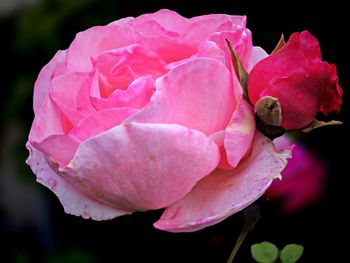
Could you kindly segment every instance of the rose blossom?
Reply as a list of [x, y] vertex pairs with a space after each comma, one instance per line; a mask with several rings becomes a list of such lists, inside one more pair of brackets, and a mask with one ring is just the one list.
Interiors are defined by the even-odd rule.
[[[301, 144], [298, 144], [293, 147], [292, 154], [293, 152], [293, 158], [289, 160], [287, 165], [281, 174], [283, 179], [281, 180], [275, 180], [266, 192], [268, 198], [272, 200], [281, 200], [281, 211], [284, 213], [293, 213], [308, 206], [316, 201], [321, 197], [325, 190], [327, 167], [326, 163], [322, 160], [314, 153]], [[281, 149], [289, 145], [294, 144], [292, 140], [286, 136], [282, 136], [273, 141], [276, 146], [276, 149]]]
[[159, 229], [176, 232], [197, 230], [216, 223], [246, 207], [262, 195], [286, 164], [289, 151], [276, 152], [271, 141], [255, 130], [255, 118], [252, 108], [242, 97], [242, 89], [233, 70], [231, 55], [225, 40], [229, 40], [248, 72], [266, 54], [261, 48], [252, 46], [251, 32], [245, 28], [246, 18], [242, 16], [208, 15], [187, 19], [170, 10], [162, 10], [155, 13], [121, 19], [104, 26], [96, 26], [78, 34], [67, 50], [59, 51], [41, 71], [35, 84], [34, 95], [34, 120], [27, 145], [30, 152], [28, 163], [37, 176], [37, 181], [51, 189], [58, 197], [67, 213], [97, 220], [105, 220], [139, 211], [165, 208], [164, 214], [155, 225]]
[[329, 113], [333, 111], [339, 111], [342, 99], [342, 90], [339, 85], [336, 70], [336, 66], [322, 61], [320, 49], [318, 42], [309, 32], [305, 31], [301, 33], [293, 33], [284, 47], [275, 53], [260, 61], [249, 74], [248, 87], [249, 100], [255, 105], [261, 99], [267, 96], [273, 97], [277, 99], [281, 106], [282, 112], [282, 127], [287, 130], [292, 130], [304, 128], [312, 122], [319, 111], [327, 115]]

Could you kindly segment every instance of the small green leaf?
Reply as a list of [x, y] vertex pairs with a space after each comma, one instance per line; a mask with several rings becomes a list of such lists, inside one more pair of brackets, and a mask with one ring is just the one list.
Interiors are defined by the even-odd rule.
[[264, 241], [265, 242], [258, 243], [251, 246], [251, 253], [254, 260], [260, 263], [272, 263], [276, 261], [278, 257], [279, 252], [277, 247], [272, 243]]
[[290, 244], [288, 245], [287, 245], [282, 249], [280, 257], [282, 263], [294, 263], [298, 261], [302, 255], [304, 250], [303, 246], [295, 244]]

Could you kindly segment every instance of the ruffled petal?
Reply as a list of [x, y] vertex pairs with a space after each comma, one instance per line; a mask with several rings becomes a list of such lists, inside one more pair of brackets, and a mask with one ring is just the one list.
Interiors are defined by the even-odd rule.
[[274, 178], [279, 177], [281, 172], [287, 163], [286, 158], [290, 158], [290, 152], [286, 151], [278, 153], [275, 150], [271, 141], [257, 132], [253, 144], [252, 153], [233, 170], [223, 170], [217, 169], [211, 174], [202, 180], [182, 199], [167, 208], [159, 220], [153, 225], [159, 229], [174, 232], [189, 232], [198, 230], [217, 223], [223, 220], [229, 216], [243, 209], [255, 201], [264, 193], [271, 183]]
[[260, 47], [258, 46], [254, 46], [252, 50], [252, 52], [249, 67], [248, 66], [247, 71], [250, 72], [253, 67], [259, 62], [263, 59], [267, 57], [268, 55], [266, 51]]
[[94, 108], [98, 110], [120, 107], [124, 107], [141, 108], [145, 106], [149, 101], [154, 92], [155, 88], [155, 84], [152, 76], [148, 75], [136, 79], [130, 84], [128, 88], [124, 90], [120, 89], [116, 89], [108, 98], [101, 98], [98, 89], [98, 82], [94, 79], [92, 84], [91, 95], [91, 101]]
[[121, 23], [117, 23], [104, 26], [96, 26], [86, 30], [77, 34], [67, 51], [67, 58], [66, 65], [69, 70], [75, 72], [88, 72], [92, 70], [93, 66], [93, 62], [101, 52], [108, 50], [126, 46], [138, 42], [139, 35], [131, 28]]
[[63, 116], [61, 112], [56, 105], [51, 99], [52, 98], [48, 97], [47, 98], [36, 114], [30, 131], [29, 137], [29, 141], [33, 142], [34, 141], [39, 142], [52, 135], [59, 135], [66, 134], [72, 127], [71, 123]]
[[38, 150], [34, 148], [28, 142], [27, 147], [31, 152], [26, 164], [30, 165], [32, 170], [37, 175], [37, 181], [47, 187], [54, 192], [59, 199], [64, 208], [65, 212], [72, 215], [81, 216], [86, 219], [90, 218], [94, 220], [108, 220], [123, 215], [132, 213], [129, 211], [125, 211], [105, 205], [84, 195], [66, 181], [51, 168], [43, 154]]
[[244, 100], [242, 100], [236, 111], [234, 112], [229, 124], [225, 130], [225, 134], [224, 145], [228, 162], [232, 167], [236, 167], [240, 161], [247, 153], [250, 149], [254, 137], [255, 131], [255, 116], [252, 107]]
[[34, 95], [33, 100], [34, 112], [36, 115], [39, 109], [43, 104], [47, 97], [51, 85], [51, 81], [52, 79], [55, 75], [55, 73], [59, 68], [64, 67], [66, 56], [66, 52], [64, 51], [58, 51], [48, 64], [43, 67], [39, 74], [34, 86]]
[[99, 88], [101, 97], [106, 98], [117, 89], [121, 89], [123, 90], [127, 89], [130, 83], [137, 78], [147, 75], [151, 75], [155, 79], [164, 74], [166, 64], [154, 53], [146, 49], [142, 46], [138, 44], [134, 44], [129, 46], [117, 49], [110, 50], [102, 53], [98, 56], [96, 63], [94, 63], [94, 67], [99, 71]]
[[138, 110], [134, 108], [115, 108], [113, 109], [108, 109], [97, 112], [87, 117], [80, 122], [69, 132], [69, 136], [71, 136], [81, 141], [83, 141], [87, 139], [110, 129], [122, 123], [126, 119], [136, 112]]
[[129, 21], [129, 26], [131, 26], [139, 32], [146, 36], [154, 35], [159, 34], [159, 30], [162, 30], [162, 33], [167, 31], [169, 35], [174, 34], [172, 35], [177, 36], [185, 32], [189, 23], [188, 19], [185, 18], [173, 11], [165, 9], [163, 9], [154, 13], [146, 14], [139, 16], [134, 19]]
[[90, 74], [82, 73], [70, 73], [57, 77], [52, 80], [50, 92], [50, 96], [60, 110], [73, 125], [77, 124], [79, 121], [87, 115], [91, 114], [95, 111], [91, 104], [89, 94], [91, 79]]
[[236, 102], [233, 94], [232, 81], [229, 70], [223, 64], [216, 60], [205, 58], [196, 58], [187, 63], [181, 64], [156, 81], [156, 90], [149, 103], [141, 110], [127, 121], [146, 123], [174, 123], [198, 130], [208, 135], [226, 128], [236, 105]]
[[60, 169], [64, 176], [72, 185], [91, 197], [111, 206], [130, 211], [156, 209], [168, 206], [188, 193], [199, 180], [213, 171], [219, 162], [219, 153], [216, 144], [202, 133], [177, 125], [128, 123], [113, 128], [81, 143], [74, 158], [66, 168]]

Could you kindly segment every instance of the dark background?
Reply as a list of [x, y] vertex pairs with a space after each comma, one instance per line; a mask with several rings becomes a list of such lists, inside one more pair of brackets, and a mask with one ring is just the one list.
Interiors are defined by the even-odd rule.
[[212, 13], [248, 15], [248, 27], [253, 33], [254, 44], [262, 46], [266, 51], [271, 51], [282, 32], [288, 37], [293, 32], [307, 29], [320, 41], [324, 60], [337, 64], [340, 83], [344, 91], [344, 105], [340, 114], [332, 116], [345, 122], [343, 126], [327, 127], [302, 137], [303, 141], [329, 164], [330, 169], [327, 179], [327, 188], [324, 197], [308, 209], [289, 216], [279, 214], [276, 206], [263, 198], [259, 202], [262, 207], [262, 218], [245, 242], [238, 255], [237, 262], [253, 262], [249, 251], [251, 244], [267, 240], [275, 243], [280, 248], [289, 243], [304, 244], [305, 252], [300, 262], [345, 262], [348, 254], [347, 248], [349, 243], [348, 228], [349, 219], [348, 214], [349, 173], [347, 169], [348, 156], [349, 108], [349, 62], [347, 38], [349, 31], [347, 9], [341, 0], [328, 1], [324, 4], [319, 1], [314, 4], [309, 1], [250, 1], [246, 0], [214, 1], [179, 0], [147, 1], [127, 0], [123, 1], [71, 0], [22, 0], [24, 4], [13, 8], [7, 7], [22, 1], [0, 0], [0, 52], [1, 118], [0, 141], [1, 145], [0, 190], [0, 262], [196, 262], [226, 262], [244, 221], [242, 213], [237, 214], [217, 225], [195, 233], [175, 234], [158, 231], [151, 226], [160, 217], [161, 211], [139, 213], [105, 222], [95, 222], [64, 214], [62, 207], [52, 192], [35, 182], [35, 177], [24, 163], [28, 153], [24, 147], [33, 117], [32, 104], [33, 84], [40, 70], [51, 58], [58, 49], [66, 49], [77, 33], [94, 25], [107, 23], [126, 16], [137, 16], [143, 13], [156, 11], [161, 8], [173, 9], [186, 17]]

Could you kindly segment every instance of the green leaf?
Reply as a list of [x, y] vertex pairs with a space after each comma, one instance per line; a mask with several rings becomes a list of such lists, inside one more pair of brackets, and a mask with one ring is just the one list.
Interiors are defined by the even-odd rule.
[[304, 250], [303, 246], [295, 244], [290, 244], [288, 245], [287, 245], [282, 249], [280, 257], [282, 263], [294, 263], [298, 261], [302, 255]]
[[251, 253], [254, 260], [260, 263], [272, 263], [276, 261], [278, 257], [279, 251], [277, 247], [272, 243], [264, 241], [265, 242], [258, 243], [251, 246]]

